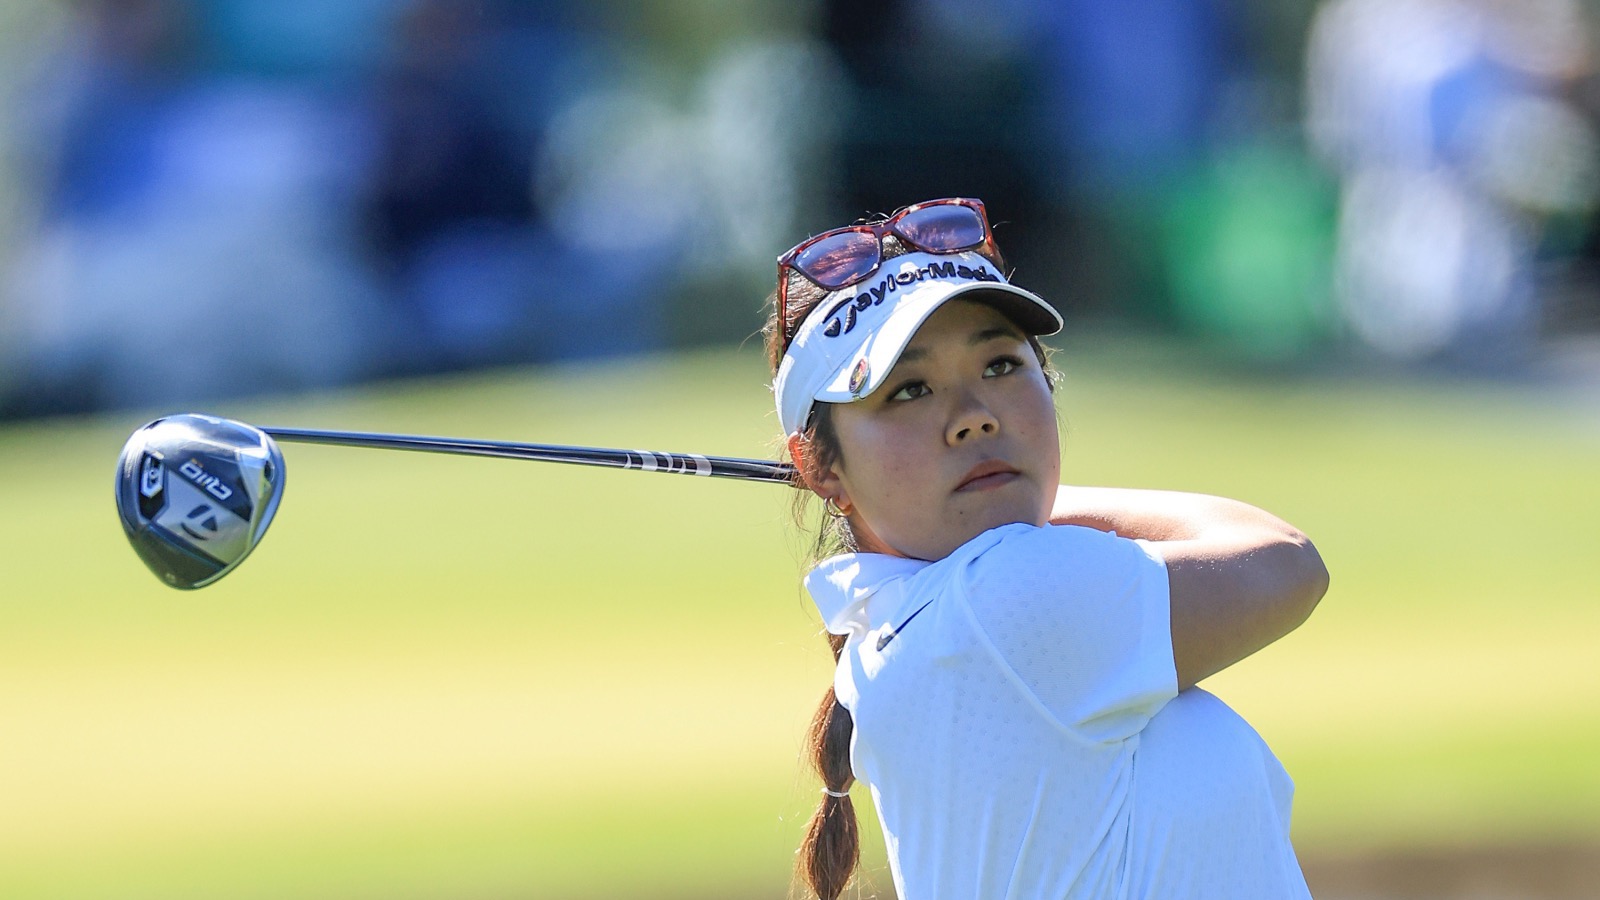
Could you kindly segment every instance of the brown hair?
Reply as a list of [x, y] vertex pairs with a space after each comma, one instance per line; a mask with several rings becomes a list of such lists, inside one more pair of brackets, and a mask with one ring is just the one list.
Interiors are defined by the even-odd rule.
[[[851, 797], [824, 793], [797, 854], [796, 874], [819, 900], [836, 900], [848, 885], [859, 863], [859, 826]], [[845, 794], [855, 780], [848, 755], [854, 725], [849, 711], [838, 702], [831, 681], [812, 720], [805, 739], [805, 753], [827, 791]], [[833, 427], [830, 404], [818, 403], [801, 437], [802, 458], [797, 460], [795, 518], [804, 529], [807, 508], [814, 495], [807, 486], [842, 457]], [[768, 298], [769, 316], [763, 331], [769, 364], [775, 373], [781, 361], [787, 339], [827, 292], [796, 273], [789, 273], [786, 316], [776, 309], [776, 290]], [[857, 549], [847, 518], [821, 515], [812, 552], [816, 559]], [[884, 259], [905, 254], [911, 250], [891, 236], [883, 238]], [[826, 635], [836, 665], [845, 645], [845, 636]], [[983, 253], [1003, 272], [1004, 266], [997, 253]], [[1043, 365], [1043, 348], [1030, 338]]]

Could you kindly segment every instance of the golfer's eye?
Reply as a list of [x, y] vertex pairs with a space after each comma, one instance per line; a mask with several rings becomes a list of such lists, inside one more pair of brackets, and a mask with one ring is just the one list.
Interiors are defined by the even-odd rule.
[[931, 392], [930, 388], [923, 381], [912, 381], [900, 386], [888, 396], [888, 402], [898, 402], [911, 400]]
[[986, 377], [1000, 376], [1008, 374], [1023, 367], [1023, 362], [1018, 358], [1010, 355], [998, 358], [991, 362], [984, 372]]

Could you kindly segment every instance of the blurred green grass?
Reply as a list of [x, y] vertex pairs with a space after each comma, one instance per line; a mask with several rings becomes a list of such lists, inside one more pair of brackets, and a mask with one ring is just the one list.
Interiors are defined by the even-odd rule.
[[[156, 411], [0, 427], [0, 895], [8, 897], [165, 897], [780, 896], [816, 788], [797, 765], [801, 733], [830, 669], [797, 576], [804, 550], [783, 488], [498, 461], [289, 445], [286, 502], [257, 554], [221, 584], [194, 594], [161, 587], [126, 548], [111, 505], [111, 470], [123, 439]], [[1537, 389], [1230, 374], [1145, 343], [1091, 339], [1059, 353], [1067, 479], [1235, 495], [1275, 511], [1312, 534], [1333, 572], [1333, 590], [1308, 626], [1207, 684], [1261, 730], [1298, 782], [1295, 831], [1301, 853], [1484, 840], [1600, 839], [1600, 680], [1590, 659], [1600, 617], [1591, 572], [1600, 496], [1600, 411], [1550, 402]], [[251, 422], [770, 456], [775, 428], [758, 353], [748, 350], [476, 375], [211, 409]], [[885, 885], [881, 846], [872, 840], [867, 867]]]

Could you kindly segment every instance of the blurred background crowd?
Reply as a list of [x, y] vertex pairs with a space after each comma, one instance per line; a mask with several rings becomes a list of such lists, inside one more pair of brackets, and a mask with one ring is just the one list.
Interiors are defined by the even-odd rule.
[[1554, 338], [1600, 334], [1600, 148], [1594, 5], [1572, 0], [942, 0], [655, 0], [9, 0], [0, 6], [0, 418], [192, 402], [482, 366], [559, 361], [744, 340], [759, 329], [776, 255], [805, 235], [922, 199], [959, 194], [984, 198], [1018, 281], [1058, 303], [1074, 328], [1101, 322], [1185, 336], [1230, 359], [1270, 368], [1325, 363], [1513, 377], [1533, 367]]

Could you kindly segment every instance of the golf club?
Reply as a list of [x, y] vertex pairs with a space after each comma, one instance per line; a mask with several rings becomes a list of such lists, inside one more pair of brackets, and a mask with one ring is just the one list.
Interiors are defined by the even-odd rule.
[[374, 433], [251, 426], [242, 422], [199, 414], [179, 414], [156, 419], [135, 431], [121, 452], [115, 480], [116, 501], [122, 525], [134, 550], [163, 583], [184, 590], [208, 586], [238, 566], [262, 538], [282, 498], [285, 475], [284, 459], [274, 439], [283, 441], [517, 459], [726, 478], [793, 485], [794, 467], [772, 461], [662, 452]]

